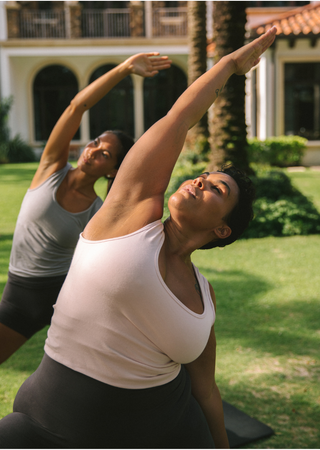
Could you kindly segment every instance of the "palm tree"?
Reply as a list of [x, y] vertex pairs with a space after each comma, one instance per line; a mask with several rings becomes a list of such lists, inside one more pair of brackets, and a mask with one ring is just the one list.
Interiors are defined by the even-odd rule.
[[[207, 71], [207, 49], [206, 26], [206, 1], [188, 1], [188, 43], [189, 47], [188, 66], [188, 85], [192, 84], [199, 77]], [[190, 131], [188, 135], [188, 142], [195, 147], [194, 145], [195, 141], [207, 142], [209, 136], [208, 121], [208, 116], [206, 113], [201, 119]], [[198, 151], [203, 152], [206, 146], [198, 145]]]
[[[211, 150], [209, 168], [211, 170], [215, 170], [223, 164], [231, 162], [236, 166], [246, 171], [246, 173], [253, 173], [249, 166], [246, 150], [247, 144], [247, 136], [245, 118], [245, 77], [233, 75], [229, 80], [214, 104], [213, 111], [213, 118], [210, 124], [211, 138], [210, 137]], [[245, 35], [246, 14], [245, 10], [247, 2], [239, 1], [215, 1], [213, 7], [213, 37], [215, 44], [215, 48], [214, 61], [215, 63], [224, 56], [244, 45]]]

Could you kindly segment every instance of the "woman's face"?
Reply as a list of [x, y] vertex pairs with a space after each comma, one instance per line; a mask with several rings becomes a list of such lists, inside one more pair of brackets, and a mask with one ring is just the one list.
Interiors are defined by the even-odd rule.
[[120, 144], [118, 138], [110, 132], [106, 132], [87, 144], [80, 157], [77, 164], [79, 169], [88, 174], [98, 178], [105, 176], [112, 178], [114, 178], [117, 172], [117, 159], [118, 149]]
[[237, 204], [239, 193], [239, 187], [233, 178], [226, 174], [219, 172], [214, 172], [210, 173], [206, 172], [193, 180], [186, 180], [170, 198], [168, 204], [172, 217], [176, 214], [183, 220], [186, 221], [186, 225], [198, 231], [201, 230], [206, 231], [213, 230], [217, 227], [227, 226], [225, 219]]

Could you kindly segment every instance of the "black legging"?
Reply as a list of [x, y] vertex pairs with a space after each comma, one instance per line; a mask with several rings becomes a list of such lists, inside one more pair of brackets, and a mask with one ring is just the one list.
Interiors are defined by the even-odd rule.
[[9, 272], [7, 281], [0, 304], [0, 322], [15, 331], [23, 335], [28, 339], [47, 325], [50, 325], [53, 312], [53, 305], [55, 304], [66, 275], [50, 277], [21, 277]]
[[213, 448], [214, 444], [206, 421], [199, 405], [191, 394], [191, 385], [189, 375], [184, 367], [172, 382], [158, 387], [134, 390], [117, 388], [98, 381], [70, 369], [54, 361], [45, 355], [37, 371], [27, 379], [20, 389], [14, 403], [14, 412], [0, 421], [0, 448]]

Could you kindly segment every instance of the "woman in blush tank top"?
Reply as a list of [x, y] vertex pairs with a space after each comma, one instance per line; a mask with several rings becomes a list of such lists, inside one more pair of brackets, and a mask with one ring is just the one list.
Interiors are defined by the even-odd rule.
[[111, 190], [102, 206], [86, 226], [78, 242], [69, 272], [58, 298], [45, 346], [45, 355], [38, 369], [21, 387], [14, 402], [14, 412], [0, 421], [0, 447], [36, 446], [51, 448], [228, 448], [221, 397], [215, 379], [216, 342], [214, 329], [216, 302], [213, 288], [192, 263], [191, 256], [196, 249], [223, 246], [236, 240], [252, 218], [253, 185], [243, 173], [232, 166], [201, 174], [195, 179], [185, 181], [169, 200], [170, 217], [162, 222], [164, 195], [174, 166], [181, 151], [189, 128], [197, 122], [214, 101], [231, 74], [242, 76], [259, 62], [259, 57], [274, 41], [276, 29], [272, 28], [267, 33], [224, 58], [198, 79], [182, 94], [166, 116], [153, 125], [132, 147], [121, 165]]

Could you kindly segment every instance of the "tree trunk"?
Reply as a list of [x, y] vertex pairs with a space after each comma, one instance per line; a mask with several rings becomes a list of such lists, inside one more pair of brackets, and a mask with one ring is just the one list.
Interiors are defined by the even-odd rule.
[[[240, 76], [232, 75], [228, 81], [213, 106], [213, 116], [210, 126], [211, 136], [210, 141], [211, 149], [209, 170], [217, 170], [224, 164], [232, 163], [237, 167], [244, 170], [248, 174], [253, 173], [249, 166], [246, 149], [247, 145], [247, 135], [245, 119], [245, 76]], [[216, 47], [215, 48], [214, 63], [218, 62], [222, 57], [230, 53], [244, 45], [245, 35], [246, 13], [245, 14], [246, 2], [238, 1], [215, 1], [213, 12], [213, 36]]]
[[[207, 57], [206, 18], [206, 1], [188, 1], [188, 43], [189, 47], [188, 66], [188, 85], [192, 84], [199, 77], [207, 71]], [[209, 138], [208, 119], [207, 112], [201, 119], [188, 133], [188, 140], [190, 144], [198, 139], [204, 137]]]

